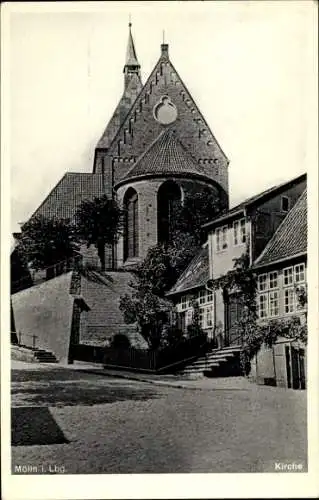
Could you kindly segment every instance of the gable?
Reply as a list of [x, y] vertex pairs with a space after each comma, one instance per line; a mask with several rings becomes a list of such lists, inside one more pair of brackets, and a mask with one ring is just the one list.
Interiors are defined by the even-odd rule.
[[[166, 127], [154, 118], [154, 108], [164, 96], [168, 97], [177, 110], [177, 118], [173, 126], [183, 144], [196, 163], [202, 166], [204, 173], [222, 186], [227, 193], [228, 189], [228, 160], [220, 147], [186, 87], [167, 55], [163, 53], [143, 88], [131, 108], [110, 145], [108, 151], [103, 152], [107, 164], [112, 157], [114, 164], [114, 179], [116, 183], [124, 176], [138, 158], [163, 130]], [[94, 172], [102, 172], [101, 154], [97, 154], [94, 168]], [[104, 143], [100, 141], [96, 153], [104, 147]]]
[[307, 194], [306, 189], [299, 198], [284, 220], [278, 228], [260, 256], [255, 260], [255, 265], [259, 266], [296, 256], [296, 255], [307, 252]]

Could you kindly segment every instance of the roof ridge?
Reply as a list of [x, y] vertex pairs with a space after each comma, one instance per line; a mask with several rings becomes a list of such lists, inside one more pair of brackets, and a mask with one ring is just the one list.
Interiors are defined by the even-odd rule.
[[257, 265], [272, 246], [273, 242], [280, 232], [284, 226], [288, 224], [300, 207], [307, 195], [307, 188], [305, 188], [293, 206], [289, 211], [272, 236], [259, 256], [255, 259], [254, 264], [255, 265]]

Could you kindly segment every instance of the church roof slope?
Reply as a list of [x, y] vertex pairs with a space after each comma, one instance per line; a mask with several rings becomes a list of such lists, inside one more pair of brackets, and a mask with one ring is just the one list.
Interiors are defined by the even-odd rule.
[[307, 252], [307, 192], [305, 189], [293, 207], [289, 212], [259, 257], [255, 260], [254, 267], [262, 266], [290, 258]]
[[199, 251], [179, 278], [176, 283], [166, 295], [170, 296], [182, 293], [189, 290], [205, 286], [206, 283], [209, 277], [209, 264], [208, 245], [206, 242]]
[[102, 196], [105, 192], [103, 178], [102, 174], [83, 173], [67, 172], [52, 190], [43, 202], [31, 217], [42, 216], [49, 218], [55, 217], [61, 219], [72, 219], [77, 209], [81, 202], [88, 199], [91, 200], [97, 197]]
[[167, 128], [162, 131], [159, 135], [150, 145], [142, 155], [138, 158], [136, 162], [124, 177], [119, 181], [117, 185], [123, 184], [130, 180], [141, 177], [150, 176], [176, 175], [189, 174], [206, 177], [206, 179], [211, 180], [205, 173], [201, 166], [196, 164], [177, 137], [173, 129]]

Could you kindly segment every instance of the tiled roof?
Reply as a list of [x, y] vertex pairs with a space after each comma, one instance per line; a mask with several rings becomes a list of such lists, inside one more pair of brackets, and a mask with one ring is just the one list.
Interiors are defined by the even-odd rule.
[[101, 174], [83, 173], [77, 173], [69, 172], [64, 175], [32, 216], [56, 217], [62, 219], [72, 219], [78, 206], [85, 200], [91, 200], [104, 194], [105, 190], [103, 184], [103, 177]]
[[170, 174], [168, 175], [184, 174], [184, 173], [203, 176], [207, 178], [204, 171], [201, 166], [196, 164], [177, 137], [176, 134], [172, 128], [167, 128], [159, 134], [159, 135], [139, 158], [126, 175], [118, 184], [120, 184], [137, 177]]
[[242, 212], [248, 207], [252, 205], [257, 202], [261, 202], [263, 199], [269, 195], [273, 195], [277, 191], [279, 191], [283, 188], [285, 188], [291, 184], [301, 181], [305, 178], [306, 180], [306, 174], [303, 174], [293, 179], [267, 189], [245, 200], [239, 204], [233, 207], [224, 214], [209, 222], [204, 225], [204, 227], [212, 227], [219, 223], [227, 220], [233, 217]]
[[176, 283], [167, 294], [168, 296], [181, 293], [195, 288], [205, 286], [206, 283], [209, 277], [209, 264], [208, 245], [206, 242], [202, 247], [186, 269], [182, 274]]
[[293, 207], [289, 212], [261, 254], [256, 260], [254, 264], [255, 266], [259, 266], [275, 262], [307, 252], [307, 191], [305, 190], [299, 198]]

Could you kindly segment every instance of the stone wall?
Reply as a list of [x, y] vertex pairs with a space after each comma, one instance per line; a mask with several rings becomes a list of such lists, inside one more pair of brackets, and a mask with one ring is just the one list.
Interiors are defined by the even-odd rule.
[[32, 336], [36, 336], [35, 343], [36, 347], [50, 351], [55, 355], [58, 361], [66, 363], [68, 360], [74, 298], [70, 294], [71, 272], [12, 295], [12, 305], [15, 324], [17, 332], [21, 332], [21, 343], [31, 347], [33, 346], [33, 340]]

